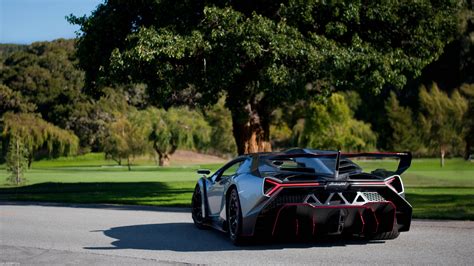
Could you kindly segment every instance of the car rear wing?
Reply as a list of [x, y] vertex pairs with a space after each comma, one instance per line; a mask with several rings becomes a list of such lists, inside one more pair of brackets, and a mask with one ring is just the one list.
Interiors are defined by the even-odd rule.
[[396, 171], [395, 170], [395, 174], [400, 175], [408, 169], [411, 165], [412, 158], [412, 154], [409, 152], [368, 152], [364, 153], [341, 153], [341, 157], [346, 158], [354, 158], [358, 157], [373, 158], [379, 159], [386, 158], [397, 158], [400, 160]]
[[303, 153], [290, 152], [271, 155], [269, 155], [268, 158], [274, 160], [289, 158], [301, 157], [312, 158], [336, 158], [336, 174], [339, 169], [339, 163], [341, 158], [373, 158], [377, 159], [390, 158], [396, 158], [400, 160], [397, 169], [392, 173], [400, 175], [404, 172], [411, 166], [412, 156], [410, 152], [369, 152], [355, 153], [333, 152], [324, 151], [318, 152], [319, 151], [310, 152], [306, 151]]

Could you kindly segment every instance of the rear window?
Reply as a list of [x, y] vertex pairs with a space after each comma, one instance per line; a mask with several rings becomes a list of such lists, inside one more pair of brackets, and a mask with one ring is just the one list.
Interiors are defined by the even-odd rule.
[[308, 173], [327, 175], [334, 175], [335, 159], [325, 158], [324, 159], [320, 158], [294, 157], [296, 158], [280, 158], [270, 158], [267, 160], [273, 167], [277, 167], [281, 171], [301, 172]]
[[[297, 156], [293, 157], [287, 156], [282, 156], [278, 155], [273, 157], [270, 156], [265, 159], [265, 163], [274, 169], [277, 168], [283, 172], [287, 171], [290, 172], [309, 173], [328, 176], [333, 176], [336, 168], [336, 155], [330, 155], [318, 157], [304, 156]], [[389, 157], [380, 158], [359, 156], [361, 157], [352, 156], [351, 159], [341, 156], [339, 167], [339, 174], [347, 174], [351, 175], [364, 173], [365, 174], [371, 174], [382, 177], [386, 177], [394, 174], [400, 161], [399, 158]]]

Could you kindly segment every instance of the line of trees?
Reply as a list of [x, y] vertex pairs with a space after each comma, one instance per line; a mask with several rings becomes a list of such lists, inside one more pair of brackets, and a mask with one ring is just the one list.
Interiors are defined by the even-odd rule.
[[[88, 17], [69, 16], [69, 21], [79, 25], [81, 29], [77, 39], [34, 43], [30, 45], [0, 45], [0, 111], [2, 130], [1, 160], [14, 161], [26, 157], [29, 165], [36, 159], [79, 152], [102, 151], [121, 165], [124, 160], [129, 167], [136, 156], [151, 152], [159, 165], [168, 165], [170, 157], [178, 147], [223, 155], [230, 155], [296, 146], [306, 146], [323, 149], [366, 150], [410, 150], [421, 156], [470, 156], [473, 144], [473, 94], [474, 52], [472, 3], [462, 0], [371, 3], [356, 1], [291, 1], [231, 1], [179, 2], [164, 0], [149, 2], [133, 2], [110, 0], [102, 4]], [[18, 135], [20, 128], [34, 130], [34, 134]]]
[[432, 156], [438, 153], [441, 159], [441, 166], [444, 166], [444, 158], [447, 153], [458, 155], [463, 154], [465, 136], [469, 128], [473, 118], [467, 116], [468, 112], [468, 99], [462, 96], [458, 90], [454, 90], [451, 95], [440, 90], [436, 84], [432, 84], [431, 88], [421, 87], [419, 91], [419, 113], [414, 113], [409, 106], [404, 107], [400, 105], [395, 94], [392, 92], [386, 104], [386, 109], [390, 125], [393, 130], [391, 139], [389, 145], [395, 149], [407, 148], [416, 154], [421, 155], [428, 155]]

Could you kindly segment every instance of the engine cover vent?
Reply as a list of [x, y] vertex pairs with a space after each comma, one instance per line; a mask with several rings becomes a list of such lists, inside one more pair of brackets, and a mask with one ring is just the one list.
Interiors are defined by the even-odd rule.
[[308, 194], [305, 198], [303, 202], [315, 206], [329, 206], [352, 205], [363, 205], [370, 202], [380, 202], [387, 201], [377, 192], [356, 192], [354, 195], [354, 192], [333, 192], [328, 194], [330, 196], [322, 195], [318, 195], [318, 193], [314, 193]]

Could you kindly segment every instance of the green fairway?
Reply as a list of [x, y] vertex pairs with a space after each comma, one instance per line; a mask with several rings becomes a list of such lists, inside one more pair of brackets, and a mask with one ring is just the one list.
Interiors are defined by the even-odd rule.
[[[153, 166], [151, 161], [146, 158], [136, 161], [136, 165], [132, 165], [132, 171], [128, 171], [126, 166], [118, 166], [112, 161], [103, 160], [103, 154], [90, 154], [74, 158], [64, 158], [34, 162], [33, 167], [26, 173], [27, 183], [20, 187], [14, 187], [6, 183], [7, 172], [0, 166], [0, 200], [19, 200], [82, 203], [104, 203], [167, 206], [189, 206], [193, 189], [198, 176], [195, 171], [200, 168], [208, 168], [214, 171], [222, 164], [206, 164], [173, 165], [169, 167], [161, 167]], [[474, 220], [474, 163], [464, 161], [460, 159], [447, 160], [446, 167], [440, 169], [438, 159], [414, 159], [411, 168], [402, 176], [406, 187], [406, 196], [408, 200], [414, 207], [414, 217], [419, 218], [454, 219], [467, 219]], [[397, 165], [390, 162], [377, 162], [377, 168], [382, 166], [393, 169]], [[371, 168], [371, 162], [362, 162], [363, 167]]]
[[[447, 159], [445, 167], [441, 168], [439, 163], [439, 159], [413, 159], [411, 166], [402, 176], [405, 186], [410, 187], [419, 187], [423, 186], [428, 187], [446, 187], [474, 187], [474, 163], [457, 158], [458, 159]], [[369, 161], [357, 162], [362, 166], [364, 170], [373, 170], [379, 168], [383, 168], [391, 170], [395, 170], [397, 168], [398, 162], [390, 160], [375, 160], [373, 161]]]
[[467, 219], [474, 220], [474, 163], [458, 159], [450, 159], [446, 160], [446, 165], [442, 169], [439, 165], [439, 159], [418, 159], [413, 161], [412, 166], [403, 177], [406, 188], [406, 197], [412, 204], [414, 208], [414, 217], [421, 218], [452, 219]]
[[106, 203], [161, 206], [189, 206], [192, 193], [195, 184], [199, 177], [195, 171], [200, 168], [205, 168], [214, 171], [219, 168], [220, 164], [194, 164], [164, 167], [153, 166], [152, 161], [145, 158], [135, 161], [136, 164], [132, 166], [132, 171], [128, 171], [127, 166], [118, 166], [115, 162], [104, 160], [102, 154], [89, 154], [73, 158], [62, 158], [55, 160], [47, 160], [35, 162], [30, 170], [26, 173], [27, 182], [24, 186], [15, 187], [5, 182], [7, 175], [4, 167], [0, 167], [0, 200], [23, 200], [78, 203]]
[[416, 218], [447, 219], [463, 219], [474, 220], [474, 187], [452, 187], [448, 188], [436, 187], [423, 187], [421, 188], [406, 188], [406, 198], [411, 203], [414, 208], [413, 216]]

